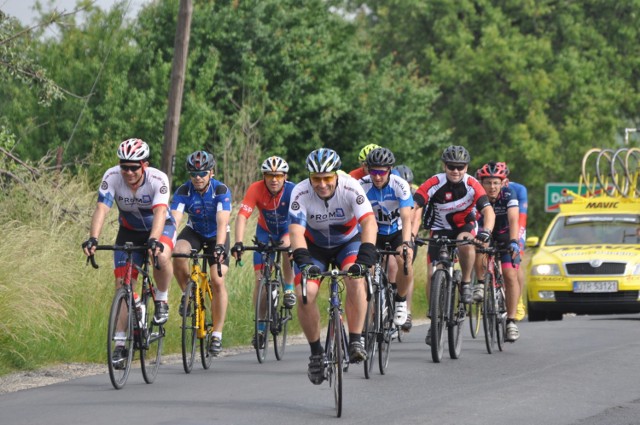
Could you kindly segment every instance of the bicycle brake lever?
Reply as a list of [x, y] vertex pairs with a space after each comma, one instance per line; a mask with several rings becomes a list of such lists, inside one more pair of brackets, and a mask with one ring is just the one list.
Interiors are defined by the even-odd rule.
[[87, 257], [86, 264], [92, 263], [91, 264], [94, 269], [98, 269], [99, 267], [95, 260], [94, 255], [91, 255]]

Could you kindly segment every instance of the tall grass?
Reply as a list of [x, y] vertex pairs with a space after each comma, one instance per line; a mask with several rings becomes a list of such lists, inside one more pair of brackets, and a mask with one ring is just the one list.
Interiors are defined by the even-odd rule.
[[[55, 175], [13, 186], [0, 195], [0, 239], [0, 375], [17, 370], [33, 369], [49, 364], [72, 362], [105, 362], [107, 324], [110, 306], [114, 290], [113, 263], [111, 252], [99, 251], [95, 257], [101, 268], [97, 270], [87, 265], [79, 245], [86, 239], [96, 200], [96, 188], [90, 187], [82, 176]], [[224, 347], [250, 344], [253, 331], [253, 314], [252, 297], [254, 274], [250, 255], [246, 255], [244, 267], [237, 267], [232, 259], [226, 278], [229, 301], [223, 339]], [[165, 343], [165, 353], [179, 353], [181, 337], [178, 310], [181, 292], [174, 279], [170, 292], [170, 314]], [[424, 316], [425, 309], [424, 282], [424, 249], [416, 263], [416, 284], [413, 306], [413, 317]], [[117, 229], [117, 211], [110, 211], [99, 241], [106, 244], [114, 242]], [[252, 217], [244, 242], [250, 245], [256, 217]], [[300, 328], [294, 313], [294, 319], [289, 328], [289, 333], [300, 333]], [[324, 301], [320, 301], [320, 311], [324, 312]]]

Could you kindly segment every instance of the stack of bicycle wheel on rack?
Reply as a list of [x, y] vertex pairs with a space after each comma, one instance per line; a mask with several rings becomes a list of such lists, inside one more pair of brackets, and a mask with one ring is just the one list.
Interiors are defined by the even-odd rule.
[[633, 147], [625, 148], [616, 149], [602, 148], [593, 148], [587, 151], [583, 157], [582, 162], [580, 186], [585, 189], [579, 192], [589, 197], [605, 195], [611, 197], [640, 198], [640, 187], [638, 183], [640, 175], [640, 148]]

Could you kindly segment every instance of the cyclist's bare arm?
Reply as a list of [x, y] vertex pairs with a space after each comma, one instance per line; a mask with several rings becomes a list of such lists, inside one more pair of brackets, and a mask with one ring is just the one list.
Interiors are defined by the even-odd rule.
[[483, 217], [483, 226], [487, 231], [492, 232], [494, 228], [495, 224], [495, 213], [492, 206], [490, 205], [486, 205], [481, 211], [481, 213]]
[[[245, 230], [247, 221], [247, 219], [243, 214], [238, 213], [235, 224], [235, 242], [242, 242], [244, 237]], [[238, 252], [232, 252], [232, 254], [237, 260], [238, 256]]]
[[371, 243], [375, 245], [377, 237], [378, 228], [376, 220], [374, 215], [370, 214], [363, 219], [360, 223], [362, 228], [361, 237], [361, 243]]
[[230, 215], [230, 211], [221, 210], [216, 213], [217, 230], [216, 241], [217, 244], [224, 245], [226, 242], [227, 232], [227, 228], [229, 223]]
[[509, 226], [509, 232], [510, 240], [519, 240], [519, 229], [520, 231], [519, 222], [519, 209], [514, 207], [507, 209], [507, 214]]
[[411, 241], [413, 232], [413, 222], [412, 220], [413, 216], [411, 207], [404, 207], [400, 209], [400, 217], [402, 221], [403, 226], [402, 231], [402, 241]]
[[305, 227], [298, 224], [293, 224], [293, 223], [289, 225], [289, 230], [291, 246], [292, 252], [299, 248], [308, 248], [304, 235], [305, 231]]
[[[109, 211], [110, 207], [105, 204], [101, 202], [97, 202], [95, 210], [92, 217], [90, 232], [89, 236], [98, 239], [100, 235], [104, 222]], [[95, 247], [93, 247], [89, 253], [86, 249], [84, 251], [86, 255], [93, 255], [95, 252]]]
[[412, 211], [411, 227], [411, 231], [412, 235], [418, 235], [420, 228], [421, 223], [421, 219], [423, 212], [424, 207], [420, 207], [416, 204], [414, 204], [413, 213]]
[[[167, 213], [167, 205], [158, 205], [153, 210], [153, 219], [151, 231], [149, 237], [150, 239], [153, 238], [159, 241], [163, 233], [166, 221]], [[156, 248], [155, 256], [160, 255], [160, 248]]]
[[184, 213], [180, 211], [176, 210], [171, 210], [171, 213], [176, 223], [176, 229], [178, 229], [181, 221], [184, 215]]

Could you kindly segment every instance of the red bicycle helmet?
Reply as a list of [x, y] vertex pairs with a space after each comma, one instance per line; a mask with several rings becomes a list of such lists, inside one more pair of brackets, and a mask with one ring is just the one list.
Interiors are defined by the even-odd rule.
[[508, 168], [504, 162], [495, 162], [491, 161], [483, 166], [477, 171], [476, 176], [479, 179], [487, 178], [491, 177], [498, 178], [502, 180], [506, 179], [509, 173]]

